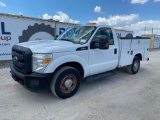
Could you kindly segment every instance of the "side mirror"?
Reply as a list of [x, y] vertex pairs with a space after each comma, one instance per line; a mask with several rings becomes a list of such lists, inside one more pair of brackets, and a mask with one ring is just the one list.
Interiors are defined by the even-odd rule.
[[108, 49], [109, 47], [109, 41], [107, 37], [102, 37], [98, 40], [100, 41], [92, 41], [91, 44], [91, 49], [97, 49], [95, 48], [104, 49]]

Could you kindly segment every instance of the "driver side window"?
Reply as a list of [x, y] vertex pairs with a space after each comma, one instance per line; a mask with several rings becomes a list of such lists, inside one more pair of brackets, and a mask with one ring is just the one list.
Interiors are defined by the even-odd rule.
[[98, 30], [93, 38], [93, 41], [97, 41], [98, 42], [99, 41], [101, 37], [105, 37], [106, 38], [107, 37], [109, 41], [109, 45], [114, 45], [113, 33], [112, 32], [111, 28], [101, 27], [103, 28], [101, 28]]

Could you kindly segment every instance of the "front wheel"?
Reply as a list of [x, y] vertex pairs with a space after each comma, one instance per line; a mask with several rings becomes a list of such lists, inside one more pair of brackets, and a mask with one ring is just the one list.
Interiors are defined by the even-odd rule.
[[139, 57], [135, 56], [133, 60], [132, 64], [127, 66], [127, 72], [131, 74], [135, 74], [139, 71], [140, 65], [140, 61]]
[[78, 70], [75, 69], [75, 68], [67, 66], [66, 66], [64, 67], [63, 67], [57, 70], [52, 79], [50, 86], [50, 88], [53, 94], [58, 97], [63, 99], [73, 96], [77, 91], [80, 85], [81, 76], [80, 75], [78, 71]]

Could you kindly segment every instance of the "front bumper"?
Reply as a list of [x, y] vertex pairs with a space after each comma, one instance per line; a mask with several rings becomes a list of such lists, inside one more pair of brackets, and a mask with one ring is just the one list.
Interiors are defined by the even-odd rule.
[[28, 89], [31, 90], [44, 88], [48, 86], [52, 78], [52, 73], [42, 74], [38, 73], [34, 73], [26, 74], [21, 73], [14, 68], [12, 63], [10, 67], [11, 69], [11, 71], [10, 71], [12, 75], [12, 77], [13, 79], [21, 84]]

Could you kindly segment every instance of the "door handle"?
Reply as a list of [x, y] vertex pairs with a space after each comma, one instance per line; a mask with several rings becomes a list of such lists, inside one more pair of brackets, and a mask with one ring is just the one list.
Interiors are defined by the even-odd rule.
[[114, 49], [114, 54], [117, 54], [117, 48]]

